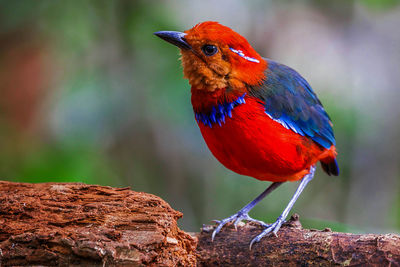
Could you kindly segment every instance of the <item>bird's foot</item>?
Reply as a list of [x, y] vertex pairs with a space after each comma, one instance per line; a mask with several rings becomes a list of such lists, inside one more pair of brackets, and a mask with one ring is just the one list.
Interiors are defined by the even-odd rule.
[[261, 225], [266, 228], [269, 226], [269, 225], [262, 221], [251, 218], [248, 214], [249, 213], [240, 212], [239, 210], [239, 212], [227, 218], [220, 220], [215, 220], [213, 221], [217, 223], [217, 227], [215, 229], [212, 234], [212, 241], [214, 241], [215, 236], [217, 235], [222, 228], [222, 227], [228, 223], [233, 223], [234, 226], [237, 231], [237, 225], [242, 221], [253, 222]]
[[266, 229], [265, 229], [250, 242], [250, 251], [255, 242], [256, 243], [259, 242], [263, 237], [272, 232], [274, 236], [278, 237], [277, 236], [277, 233], [281, 227], [285, 220], [283, 217], [279, 216], [276, 221], [272, 224], [271, 225], [267, 225]]

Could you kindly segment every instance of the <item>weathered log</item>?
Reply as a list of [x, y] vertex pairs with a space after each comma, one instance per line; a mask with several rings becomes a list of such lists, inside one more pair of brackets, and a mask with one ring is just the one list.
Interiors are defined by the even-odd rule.
[[214, 226], [205, 226], [201, 233], [189, 235], [178, 228], [176, 221], [183, 215], [174, 210], [160, 198], [150, 194], [134, 192], [127, 188], [114, 188], [94, 185], [54, 183], [32, 184], [0, 182], [0, 266], [19, 265], [86, 265], [175, 266], [282, 266], [354, 266], [400, 266], [400, 236], [392, 234], [382, 235], [367, 234], [363, 235], [330, 232], [329, 228], [322, 231], [303, 229], [296, 215], [278, 231], [279, 237], [265, 237], [249, 251], [250, 240], [261, 231], [260, 226], [249, 224], [239, 226], [237, 232], [231, 225], [224, 228], [211, 243], [211, 233]]
[[54, 183], [34, 184], [0, 182], [0, 266], [17, 265], [86, 265], [132, 265], [136, 266], [151, 265], [164, 266], [185, 265], [194, 265], [196, 260], [194, 252], [196, 243], [192, 237], [179, 229], [176, 222], [183, 214], [172, 209], [165, 201], [154, 195], [134, 192], [127, 188], [115, 188], [91, 185]]
[[254, 244], [250, 251], [249, 246], [250, 241], [261, 232], [261, 227], [249, 224], [238, 227], [237, 231], [232, 227], [225, 227], [216, 237], [211, 243], [211, 233], [215, 226], [205, 226], [199, 237], [197, 248], [198, 266], [400, 266], [400, 236], [392, 234], [381, 235], [371, 234], [354, 234], [333, 232], [328, 228], [321, 231], [303, 229], [298, 219], [298, 215], [294, 215], [278, 232], [278, 237], [272, 236], [265, 237], [258, 243]]

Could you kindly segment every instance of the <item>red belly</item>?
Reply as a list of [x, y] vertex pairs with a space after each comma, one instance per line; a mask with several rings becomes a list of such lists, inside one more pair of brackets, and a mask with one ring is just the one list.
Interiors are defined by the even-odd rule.
[[279, 123], [271, 119], [264, 111], [264, 107], [255, 100], [251, 98], [246, 98], [246, 103], [235, 107], [232, 112], [232, 118], [226, 117], [226, 123], [221, 126], [214, 124], [212, 128], [206, 126], [201, 122], [198, 123], [204, 139], [212, 153], [224, 166], [231, 170], [240, 174], [250, 176], [260, 180], [272, 181], [276, 182], [281, 181], [293, 181], [301, 179], [308, 171], [309, 167], [322, 159], [335, 157], [335, 149], [333, 146], [328, 150], [319, 146], [310, 139], [302, 136], [284, 127]]

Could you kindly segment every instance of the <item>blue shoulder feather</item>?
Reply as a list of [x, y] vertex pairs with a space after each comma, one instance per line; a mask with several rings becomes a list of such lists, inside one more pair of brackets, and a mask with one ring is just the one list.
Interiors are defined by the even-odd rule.
[[335, 138], [333, 133], [331, 120], [317, 97], [306, 80], [301, 75], [291, 68], [268, 59], [268, 68], [266, 71], [266, 79], [262, 85], [250, 87], [249, 94], [261, 100], [265, 107], [266, 114], [287, 128], [303, 136], [309, 137], [314, 141], [325, 148], [329, 148], [335, 144]]

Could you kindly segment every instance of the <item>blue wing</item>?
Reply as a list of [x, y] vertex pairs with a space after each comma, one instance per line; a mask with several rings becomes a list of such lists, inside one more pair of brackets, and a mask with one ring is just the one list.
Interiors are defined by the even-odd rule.
[[333, 133], [331, 120], [317, 97], [306, 80], [298, 73], [289, 67], [267, 59], [268, 67], [266, 71], [266, 79], [262, 85], [254, 86], [249, 89], [249, 94], [261, 100], [265, 107], [265, 112], [273, 119], [280, 123], [285, 127], [292, 130], [300, 135], [309, 137], [314, 141], [325, 148], [329, 148], [335, 144], [335, 138]]

